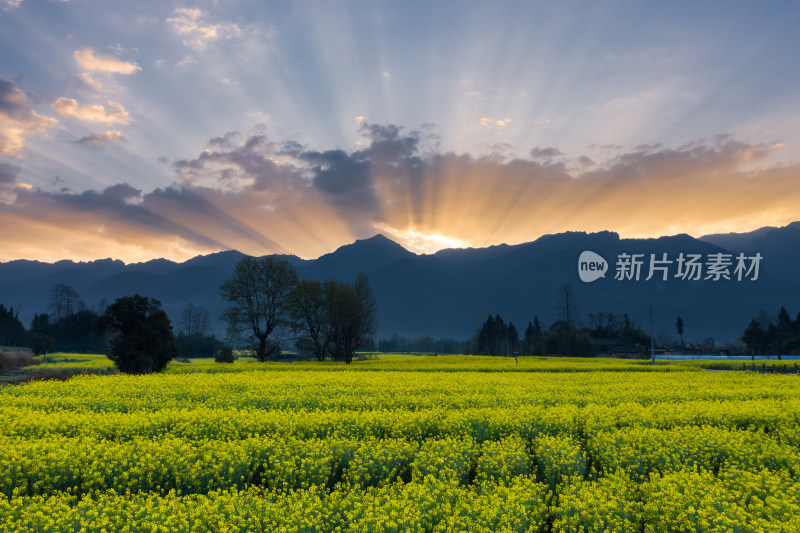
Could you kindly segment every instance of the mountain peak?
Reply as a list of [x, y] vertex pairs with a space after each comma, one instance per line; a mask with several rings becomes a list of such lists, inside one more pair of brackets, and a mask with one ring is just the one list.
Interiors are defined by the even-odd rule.
[[378, 233], [371, 237], [363, 239], [357, 239], [356, 242], [391, 242], [397, 244], [393, 241], [381, 233]]
[[331, 253], [325, 254], [318, 259], [321, 259], [335, 255], [348, 254], [388, 254], [394, 256], [398, 256], [415, 255], [396, 242], [379, 233], [371, 237], [357, 240], [352, 243], [341, 246]]
[[323, 272], [341, 279], [353, 278], [358, 272], [371, 273], [399, 259], [416, 256], [399, 244], [381, 234], [369, 238], [357, 240], [353, 243], [341, 246], [336, 251], [324, 255], [315, 260], [306, 272], [311, 278], [322, 277]]
[[378, 247], [393, 248], [399, 250], [401, 249], [409, 254], [412, 253], [405, 249], [403, 246], [382, 234], [381, 232], [371, 237], [363, 239], [358, 239], [349, 246], [358, 245], [362, 246], [366, 245], [372, 247]]

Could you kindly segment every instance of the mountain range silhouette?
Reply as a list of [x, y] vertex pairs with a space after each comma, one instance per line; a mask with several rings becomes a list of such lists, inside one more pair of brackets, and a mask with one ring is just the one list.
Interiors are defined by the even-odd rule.
[[[793, 318], [800, 309], [800, 221], [780, 228], [763, 228], [747, 233], [718, 234], [695, 238], [685, 234], [651, 239], [621, 239], [615, 232], [569, 232], [543, 236], [529, 243], [464, 249], [446, 249], [430, 255], [416, 255], [382, 235], [356, 241], [311, 261], [285, 255], [303, 278], [352, 280], [360, 272], [367, 273], [378, 304], [378, 337], [387, 337], [395, 332], [408, 336], [450, 337], [467, 339], [491, 313], [513, 322], [521, 332], [536, 315], [546, 327], [557, 319], [558, 289], [565, 284], [572, 284], [582, 319], [587, 325], [589, 313], [601, 312], [627, 313], [635, 323], [649, 329], [649, 307], [653, 308], [654, 332], [676, 336], [674, 325], [678, 314], [684, 319], [686, 340], [713, 338], [718, 341], [737, 339], [760, 310], [774, 315], [783, 305]], [[109, 302], [118, 297], [137, 293], [158, 299], [178, 327], [181, 309], [188, 303], [205, 307], [211, 314], [213, 330], [220, 335], [225, 328], [218, 319], [224, 307], [219, 289], [243, 255], [233, 250], [196, 257], [182, 263], [161, 259], [132, 264], [110, 259], [87, 262], [59, 261], [54, 263], [20, 260], [0, 263], [0, 302], [17, 310], [26, 327], [35, 313], [46, 312], [48, 290], [57, 283], [72, 285], [89, 307], [96, 307], [102, 298]], [[650, 253], [660, 259], [664, 253], [673, 261], [681, 254], [731, 254], [734, 265], [737, 254], [762, 255], [758, 279], [689, 281], [671, 276], [664, 282], [659, 274], [646, 282]], [[578, 276], [578, 257], [583, 250], [591, 250], [608, 261], [608, 275], [591, 283], [583, 283]], [[617, 259], [621, 253], [644, 255], [640, 281], [614, 279]]]

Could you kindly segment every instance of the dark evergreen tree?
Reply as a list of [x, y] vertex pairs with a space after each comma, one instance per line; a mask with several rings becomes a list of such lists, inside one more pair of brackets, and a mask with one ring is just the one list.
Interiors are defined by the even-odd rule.
[[490, 343], [493, 343], [493, 333], [495, 328], [494, 319], [490, 314], [485, 322], [480, 328], [477, 340], [476, 352], [486, 355], [492, 353]]
[[35, 313], [30, 326], [30, 332], [38, 332], [43, 333], [47, 332], [50, 325], [49, 319], [49, 315], [45, 313], [39, 314]]
[[493, 326], [492, 337], [493, 343], [490, 343], [491, 353], [493, 355], [505, 355], [506, 351], [506, 342], [507, 326], [499, 314], [496, 314]]
[[122, 373], [141, 374], [162, 371], [172, 359], [181, 355], [175, 340], [170, 322], [159, 301], [137, 295], [129, 297], [121, 297], [109, 306], [97, 322], [97, 333], [108, 335], [111, 348], [108, 356]]
[[[529, 322], [526, 328], [523, 339], [524, 350], [527, 355], [537, 355], [537, 349], [538, 345], [541, 340], [541, 329], [539, 326], [539, 331], [537, 336], [536, 327], [534, 324]], [[534, 316], [534, 322], [538, 325], [538, 318]]]
[[676, 324], [676, 329], [680, 337], [682, 351], [685, 351], [684, 344], [683, 334], [684, 330], [684, 323], [682, 318], [680, 315], [677, 317]]
[[518, 350], [519, 338], [518, 332], [516, 328], [513, 323], [509, 322], [507, 334], [506, 338], [508, 346], [507, 347], [507, 354], [512, 355]]
[[11, 307], [7, 308], [2, 304], [0, 304], [0, 346], [23, 346], [27, 343], [28, 337], [27, 332], [18, 317], [18, 313]]
[[742, 341], [746, 344], [751, 355], [751, 359], [754, 359], [755, 355], [763, 354], [768, 341], [768, 335], [759, 321], [753, 319], [748, 326], [743, 334]]
[[72, 313], [49, 325], [46, 332], [55, 339], [54, 351], [63, 352], [82, 352], [86, 353], [93, 352], [102, 352], [106, 349], [105, 339], [96, 334], [96, 322], [99, 316], [93, 311], [85, 308]]

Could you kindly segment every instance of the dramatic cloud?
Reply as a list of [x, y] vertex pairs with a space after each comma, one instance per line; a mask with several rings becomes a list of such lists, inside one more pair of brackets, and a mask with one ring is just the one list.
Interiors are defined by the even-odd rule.
[[86, 71], [106, 73], [116, 73], [128, 75], [140, 70], [140, 66], [134, 63], [123, 61], [113, 56], [101, 55], [95, 55], [94, 51], [90, 48], [74, 51], [74, 56], [79, 67]]
[[561, 151], [555, 148], [545, 148], [535, 147], [530, 152], [531, 158], [535, 160], [542, 160], [549, 161], [564, 155]]
[[0, 203], [11, 203], [14, 199], [13, 189], [18, 185], [18, 175], [21, 169], [18, 167], [4, 163], [0, 163]]
[[75, 85], [81, 88], [87, 88], [98, 92], [104, 90], [103, 84], [95, 79], [89, 74], [85, 72], [82, 72], [70, 79], [75, 80]]
[[11, 185], [16, 183], [18, 174], [21, 168], [8, 164], [4, 163], [0, 163], [0, 187]]
[[0, 0], [0, 10], [6, 11], [19, 6], [23, 0]]
[[173, 16], [166, 20], [176, 33], [181, 36], [184, 45], [197, 51], [202, 51], [209, 44], [215, 41], [229, 39], [241, 35], [242, 31], [236, 24], [229, 22], [212, 23], [208, 19], [208, 13], [198, 8], [179, 8], [174, 10]]
[[492, 118], [481, 118], [478, 122], [479, 126], [486, 127], [502, 127], [506, 126], [511, 123], [511, 119], [507, 118], [496, 120], [490, 119]]
[[99, 135], [95, 134], [91, 134], [83, 137], [75, 142], [93, 148], [102, 148], [107, 144], [113, 142], [118, 142], [126, 140], [118, 130], [109, 130]]
[[25, 136], [32, 133], [41, 132], [56, 125], [58, 120], [52, 118], [41, 116], [32, 109], [25, 94], [10, 81], [0, 79], [0, 157], [18, 156], [25, 144]]
[[104, 196], [113, 197], [123, 201], [136, 199], [140, 197], [142, 193], [142, 191], [133, 187], [126, 183], [123, 183], [115, 185], [106, 188], [103, 192]]
[[241, 137], [241, 133], [234, 131], [230, 131], [221, 136], [210, 139], [207, 144], [210, 147], [218, 146], [224, 148], [230, 148], [234, 145], [232, 144]]
[[107, 101], [108, 110], [101, 104], [90, 104], [82, 106], [74, 99], [61, 97], [52, 105], [56, 115], [73, 118], [86, 122], [112, 124], [116, 123], [121, 124], [127, 124], [131, 122], [130, 117], [122, 105], [111, 101]]
[[[783, 225], [796, 219], [800, 196], [796, 183], [800, 165], [779, 166], [768, 163], [774, 144], [747, 144], [724, 135], [673, 149], [649, 145], [596, 162], [584, 155], [571, 156], [554, 147], [530, 149], [527, 159], [435, 152], [421, 154], [424, 135], [392, 125], [361, 124], [361, 132], [366, 141], [364, 150], [310, 150], [294, 141], [275, 141], [262, 134], [247, 136], [234, 132], [210, 139], [197, 157], [174, 162], [177, 184], [147, 192], [123, 183], [95, 192], [76, 194], [20, 189], [15, 168], [2, 168], [0, 181], [14, 190], [0, 206], [0, 224], [16, 224], [33, 243], [52, 227], [61, 240], [56, 249], [32, 257], [51, 260], [62, 256], [89, 259], [88, 250], [127, 250], [123, 257], [140, 259], [165, 255], [182, 260], [196, 253], [232, 248], [253, 254], [288, 252], [314, 258], [352, 240], [383, 232], [414, 251], [430, 253], [444, 247], [527, 242], [549, 232], [614, 230], [629, 238], [681, 233], [699, 235], [723, 231], [746, 231], [762, 225]], [[0, 242], [0, 249], [30, 250], [19, 240]]]
[[224, 136], [211, 139], [207, 144], [211, 146], [218, 146], [223, 149], [215, 151], [206, 150], [193, 160], [179, 160], [174, 165], [181, 181], [197, 185], [201, 184], [233, 190], [240, 190], [245, 187], [260, 191], [268, 191], [275, 195], [286, 193], [303, 182], [300, 172], [294, 165], [282, 163], [281, 159], [286, 156], [286, 148], [271, 142], [263, 135], [255, 135], [248, 137], [240, 146], [232, 146], [233, 140], [240, 135], [235, 132], [230, 132]]
[[[235, 148], [204, 152], [196, 159], [176, 162], [175, 168], [187, 184], [202, 183], [222, 188], [233, 180], [238, 194], [265, 192], [261, 199], [272, 213], [324, 204], [334, 209], [338, 220], [344, 222], [350, 234], [365, 236], [376, 230], [390, 234], [412, 249], [429, 252], [443, 246], [467, 243], [477, 246], [501, 242], [523, 242], [553, 231], [619, 229], [628, 236], [653, 236], [669, 231], [697, 233], [697, 228], [749, 228], [755, 216], [765, 225], [790, 222], [796, 215], [790, 206], [800, 195], [791, 187], [792, 169], [767, 166], [756, 173], [747, 166], [765, 161], [773, 146], [749, 145], [723, 136], [671, 150], [651, 145], [598, 163], [583, 154], [571, 159], [556, 147], [530, 149], [530, 159], [507, 160], [497, 156], [475, 157], [466, 154], [438, 153], [420, 156], [420, 134], [391, 125], [375, 125], [362, 122], [362, 132], [368, 142], [367, 149], [351, 152], [341, 150], [309, 151], [296, 143], [269, 142], [264, 136], [251, 136]], [[209, 146], [229, 146], [235, 134], [210, 140]], [[703, 191], [699, 196], [683, 191]], [[740, 212], [728, 211], [735, 204]], [[771, 206], [765, 217], [764, 205]]]
[[[198, 250], [212, 251], [222, 249], [223, 245], [189, 228], [174, 222], [130, 201], [136, 198], [137, 190], [123, 184], [110, 187], [101, 192], [87, 191], [79, 194], [46, 192], [38, 189], [18, 190], [14, 202], [9, 205], [0, 205], [0, 224], [9, 224], [16, 229], [4, 239], [24, 254], [36, 249], [54, 257], [62, 256], [79, 257], [102, 257], [104, 251], [124, 254], [115, 256], [144, 258], [166, 255], [190, 257]], [[26, 240], [33, 234], [39, 237], [35, 243]]]

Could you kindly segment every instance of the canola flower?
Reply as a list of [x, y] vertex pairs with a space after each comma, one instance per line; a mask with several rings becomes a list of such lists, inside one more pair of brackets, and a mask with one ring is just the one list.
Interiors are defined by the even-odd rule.
[[526, 361], [527, 370], [510, 370], [510, 361], [472, 361], [470, 371], [456, 370], [459, 358], [441, 359], [436, 369], [399, 357], [388, 361], [362, 361], [354, 372], [330, 365], [184, 364], [158, 376], [83, 376], [63, 382], [34, 382], [0, 389], [0, 531], [621, 531], [799, 531], [800, 501], [800, 380], [793, 376], [701, 371], [694, 367], [646, 370], [628, 362], [591, 361]]

